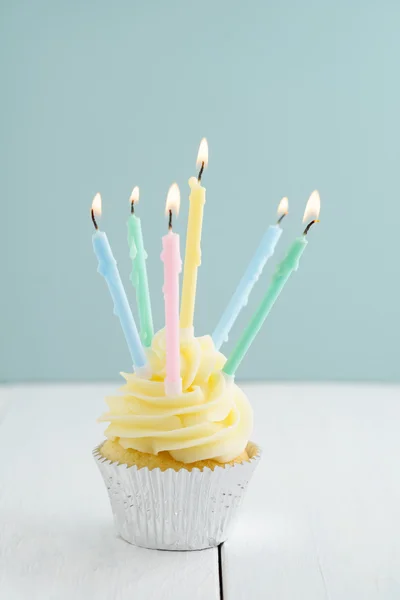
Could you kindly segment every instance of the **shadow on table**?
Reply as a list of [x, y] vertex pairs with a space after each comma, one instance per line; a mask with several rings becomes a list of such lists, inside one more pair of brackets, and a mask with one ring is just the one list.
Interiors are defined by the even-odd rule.
[[[77, 599], [94, 597], [98, 600], [104, 598], [119, 598], [121, 593], [134, 593], [136, 597], [140, 597], [140, 590], [145, 591], [150, 586], [156, 569], [157, 579], [164, 577], [165, 582], [178, 576], [178, 564], [184, 568], [190, 553], [182, 554], [177, 560], [177, 553], [161, 552], [135, 547], [116, 537], [111, 520], [66, 521], [49, 516], [47, 520], [38, 520], [33, 517], [19, 517], [13, 512], [9, 514], [2, 514], [2, 546], [7, 550], [0, 558], [0, 598], [17, 597], [34, 599], [38, 598]], [[113, 588], [119, 592], [113, 594]]]

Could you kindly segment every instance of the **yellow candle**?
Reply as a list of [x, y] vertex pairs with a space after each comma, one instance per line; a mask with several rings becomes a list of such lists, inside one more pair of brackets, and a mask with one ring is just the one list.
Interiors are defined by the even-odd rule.
[[201, 177], [204, 169], [207, 165], [208, 161], [208, 146], [207, 141], [204, 137], [200, 144], [197, 162], [197, 166], [201, 167], [198, 177], [190, 177], [189, 184], [191, 191], [189, 198], [190, 202], [187, 231], [185, 257], [183, 277], [181, 306], [180, 317], [180, 328], [186, 330], [193, 332], [193, 326], [197, 281], [197, 272], [201, 262], [201, 237], [203, 218], [203, 213], [206, 196], [206, 190], [201, 184]]

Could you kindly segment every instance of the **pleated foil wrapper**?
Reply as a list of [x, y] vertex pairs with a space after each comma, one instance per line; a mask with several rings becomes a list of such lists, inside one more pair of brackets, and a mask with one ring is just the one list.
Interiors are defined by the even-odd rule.
[[110, 500], [117, 534], [129, 543], [146, 548], [164, 550], [198, 550], [217, 546], [226, 540], [252, 475], [261, 457], [261, 450], [250, 441], [246, 449], [251, 460], [238, 464], [215, 467], [213, 471], [209, 468], [177, 471], [131, 467], [104, 458], [99, 451], [101, 445], [95, 448], [93, 454], [105, 482]]

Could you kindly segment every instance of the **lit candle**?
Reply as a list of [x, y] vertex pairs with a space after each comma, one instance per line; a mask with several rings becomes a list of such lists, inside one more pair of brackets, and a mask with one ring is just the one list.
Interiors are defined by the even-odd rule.
[[147, 254], [144, 248], [143, 238], [140, 218], [135, 213], [135, 207], [139, 200], [139, 189], [136, 185], [133, 190], [130, 198], [131, 210], [131, 214], [128, 220], [128, 241], [130, 253], [130, 257], [132, 261], [132, 269], [130, 278], [132, 283], [135, 288], [140, 322], [140, 334], [142, 342], [145, 347], [150, 347], [154, 333], [150, 296], [146, 264]]
[[189, 198], [190, 203], [188, 220], [184, 266], [182, 290], [182, 296], [180, 318], [180, 328], [190, 335], [193, 335], [193, 326], [197, 281], [197, 272], [201, 262], [201, 237], [203, 218], [203, 212], [206, 196], [206, 190], [201, 184], [201, 180], [204, 168], [208, 165], [208, 146], [207, 141], [204, 137], [200, 144], [197, 160], [197, 165], [200, 169], [198, 176], [190, 178], [189, 183], [191, 190]]
[[252, 289], [259, 278], [267, 261], [274, 253], [276, 245], [282, 233], [282, 229], [280, 225], [283, 218], [288, 212], [288, 200], [285, 196], [281, 201], [278, 207], [278, 223], [269, 227], [265, 233], [241, 280], [234, 294], [231, 298], [212, 336], [216, 349], [220, 349], [223, 343], [227, 341], [229, 333], [237, 318], [242, 308], [246, 306]]
[[100, 231], [97, 224], [96, 217], [101, 215], [101, 195], [97, 193], [93, 200], [91, 214], [95, 230], [92, 238], [94, 251], [98, 259], [98, 271], [105, 279], [114, 303], [114, 314], [118, 316], [125, 336], [132, 359], [135, 371], [139, 376], [148, 378], [150, 375], [147, 360], [127, 298], [113, 254], [105, 232]]
[[164, 284], [163, 288], [165, 307], [166, 353], [166, 366], [165, 389], [166, 395], [171, 396], [182, 394], [182, 382], [180, 372], [180, 342], [179, 319], [179, 277], [182, 267], [182, 263], [180, 253], [180, 236], [172, 231], [172, 216], [173, 212], [177, 215], [179, 211], [180, 199], [180, 193], [179, 188], [176, 183], [170, 187], [167, 198], [166, 205], [166, 213], [169, 217], [168, 234], [162, 237], [163, 250], [160, 258], [164, 263]]
[[317, 221], [319, 215], [320, 205], [320, 200], [318, 192], [314, 191], [311, 195], [307, 204], [303, 219], [303, 222], [309, 221], [301, 237], [296, 238], [290, 247], [286, 256], [277, 267], [267, 291], [260, 305], [227, 361], [223, 369], [224, 373], [229, 376], [234, 376], [236, 371], [256, 336], [292, 272], [298, 269], [299, 261], [302, 254], [308, 242], [306, 237], [311, 225]]

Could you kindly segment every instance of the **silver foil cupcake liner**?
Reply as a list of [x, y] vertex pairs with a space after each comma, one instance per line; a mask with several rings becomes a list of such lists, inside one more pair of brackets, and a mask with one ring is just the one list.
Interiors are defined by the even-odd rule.
[[240, 506], [250, 479], [260, 459], [261, 453], [259, 447], [249, 441], [247, 450], [250, 460], [239, 464], [216, 467], [212, 470], [208, 468], [178, 471], [130, 467], [104, 458], [99, 451], [101, 445], [94, 449], [93, 454], [107, 487], [113, 513], [115, 526], [118, 535], [131, 544], [152, 549], [173, 550], [197, 550], [214, 547], [225, 541]]

